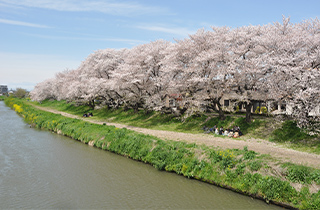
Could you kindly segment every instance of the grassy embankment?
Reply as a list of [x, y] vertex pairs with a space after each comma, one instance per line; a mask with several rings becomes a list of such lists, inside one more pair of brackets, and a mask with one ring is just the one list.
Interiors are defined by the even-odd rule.
[[231, 128], [235, 125], [241, 126], [240, 127], [245, 136], [241, 137], [240, 139], [244, 140], [252, 137], [276, 142], [285, 147], [297, 150], [311, 153], [320, 154], [320, 137], [316, 136], [309, 136], [296, 126], [295, 122], [288, 120], [282, 120], [271, 117], [258, 115], [252, 116], [255, 118], [253, 122], [249, 124], [241, 114], [227, 116], [223, 122], [219, 120], [218, 116], [210, 114], [206, 115], [192, 116], [188, 118], [183, 122], [178, 118], [172, 115], [151, 112], [147, 114], [141, 109], [138, 113], [134, 113], [133, 110], [123, 111], [123, 109], [112, 110], [104, 108], [95, 110], [93, 110], [86, 106], [76, 106], [72, 103], [65, 103], [65, 101], [50, 101], [46, 100], [41, 103], [33, 102], [32, 103], [39, 106], [48, 107], [76, 115], [81, 116], [85, 113], [92, 112], [94, 116], [92, 119], [111, 122], [120, 123], [133, 126], [159, 130], [164, 130], [188, 133], [203, 133], [202, 127], [205, 126], [212, 127], [215, 125], [226, 128]]
[[3, 101], [6, 97], [7, 96], [0, 96], [0, 101]]
[[[286, 204], [292, 207], [304, 209], [320, 209], [320, 191], [316, 192], [311, 192], [311, 186], [320, 185], [320, 170], [288, 163], [280, 163], [267, 155], [262, 155], [253, 151], [249, 151], [246, 147], [241, 150], [237, 149], [233, 149], [223, 150], [202, 145], [190, 144], [182, 142], [168, 141], [164, 141], [152, 136], [140, 134], [126, 129], [119, 129], [112, 126], [93, 124], [77, 119], [73, 119], [47, 112], [41, 111], [29, 105], [26, 101], [10, 98], [5, 99], [6, 105], [11, 107], [25, 119], [29, 123], [38, 128], [51, 130], [70, 137], [85, 143], [90, 143], [99, 148], [113, 152], [137, 160], [150, 164], [160, 170], [164, 170], [177, 173], [190, 178], [194, 178], [220, 186], [258, 198], [280, 204]], [[282, 174], [274, 173], [273, 166], [276, 165], [282, 168]], [[295, 185], [300, 185], [301, 189], [295, 189]], [[79, 107], [79, 112], [84, 112]], [[74, 112], [76, 108], [72, 108]]]

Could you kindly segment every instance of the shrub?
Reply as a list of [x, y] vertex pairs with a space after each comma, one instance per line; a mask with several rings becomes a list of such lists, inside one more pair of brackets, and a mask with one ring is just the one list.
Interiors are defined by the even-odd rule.
[[246, 160], [250, 160], [254, 159], [257, 153], [251, 150], [248, 150], [247, 146], [245, 146], [243, 150], [244, 150], [244, 152], [243, 159]]
[[260, 109], [261, 113], [266, 114], [268, 113], [268, 111], [266, 107], [264, 105], [262, 108], [261, 106], [261, 111]]
[[221, 168], [224, 169], [229, 169], [234, 167], [236, 163], [236, 159], [232, 151], [230, 150], [224, 150], [216, 151], [212, 150], [210, 154], [210, 157], [214, 163], [219, 163]]
[[261, 192], [261, 193], [265, 195], [266, 200], [277, 199], [283, 199], [290, 200], [297, 195], [297, 191], [291, 186], [289, 182], [280, 180], [279, 178], [271, 177], [266, 176], [268, 177], [263, 177], [258, 181], [257, 186]]
[[255, 111], [256, 114], [259, 114], [260, 112], [260, 107], [258, 106]]
[[310, 175], [312, 180], [315, 181], [319, 186], [320, 184], [320, 170], [314, 170]]
[[310, 196], [308, 195], [304, 196], [305, 200], [304, 198], [302, 202], [301, 203], [301, 207], [300, 207], [301, 209], [314, 210], [318, 210], [320, 206], [320, 191], [317, 192], [319, 193], [315, 193]]
[[21, 113], [23, 111], [22, 107], [16, 104], [14, 104], [13, 107], [16, 112]]
[[309, 185], [311, 181], [311, 172], [310, 168], [306, 167], [307, 166], [297, 165], [290, 165], [287, 169], [286, 174], [286, 178], [291, 181], [294, 182], [298, 182], [304, 184], [308, 183]]
[[17, 88], [14, 94], [15, 97], [20, 98], [24, 98], [27, 94], [27, 90], [26, 90], [22, 88]]
[[262, 166], [262, 165], [261, 161], [251, 161], [253, 162], [249, 162], [248, 165], [251, 171], [258, 171]]
[[238, 164], [236, 169], [235, 172], [239, 175], [244, 173], [245, 171], [245, 167], [247, 166], [243, 163], [239, 164]]

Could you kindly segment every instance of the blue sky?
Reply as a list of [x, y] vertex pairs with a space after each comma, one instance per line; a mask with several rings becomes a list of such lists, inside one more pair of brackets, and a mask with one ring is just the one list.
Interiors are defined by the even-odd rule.
[[282, 15], [290, 16], [293, 23], [312, 18], [320, 17], [320, 0], [314, 0], [199, 0], [72, 0], [0, 0], [0, 84], [7, 84], [10, 89], [20, 87], [32, 90], [35, 84], [49, 78], [54, 77], [55, 73], [68, 69], [75, 69], [91, 53], [99, 49], [112, 48], [131, 48], [140, 44], [162, 39], [174, 42], [174, 39], [182, 39], [202, 28], [210, 30], [210, 26], [224, 26], [237, 27], [245, 25], [262, 25], [282, 20]]

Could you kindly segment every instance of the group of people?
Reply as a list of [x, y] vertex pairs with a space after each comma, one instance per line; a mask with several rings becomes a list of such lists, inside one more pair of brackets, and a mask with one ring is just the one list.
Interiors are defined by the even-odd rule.
[[84, 117], [92, 117], [93, 116], [92, 112], [88, 113], [84, 113], [83, 116]]
[[221, 126], [219, 129], [216, 125], [212, 128], [211, 128], [204, 126], [203, 129], [206, 132], [204, 133], [209, 133], [211, 132], [217, 135], [221, 135], [225, 136], [232, 137], [236, 138], [241, 136], [244, 134], [241, 131], [239, 126], [234, 126], [234, 127], [230, 129], [230, 128], [223, 130], [225, 129]]

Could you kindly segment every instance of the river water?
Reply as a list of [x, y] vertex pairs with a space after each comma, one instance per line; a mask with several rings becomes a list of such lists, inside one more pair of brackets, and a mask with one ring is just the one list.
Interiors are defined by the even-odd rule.
[[29, 127], [17, 114], [0, 101], [0, 209], [18, 208], [45, 209], [51, 208], [60, 209], [279, 209], [277, 207], [212, 185], [189, 179], [174, 174], [156, 170], [152, 166], [92, 147], [66, 137], [49, 132]]

